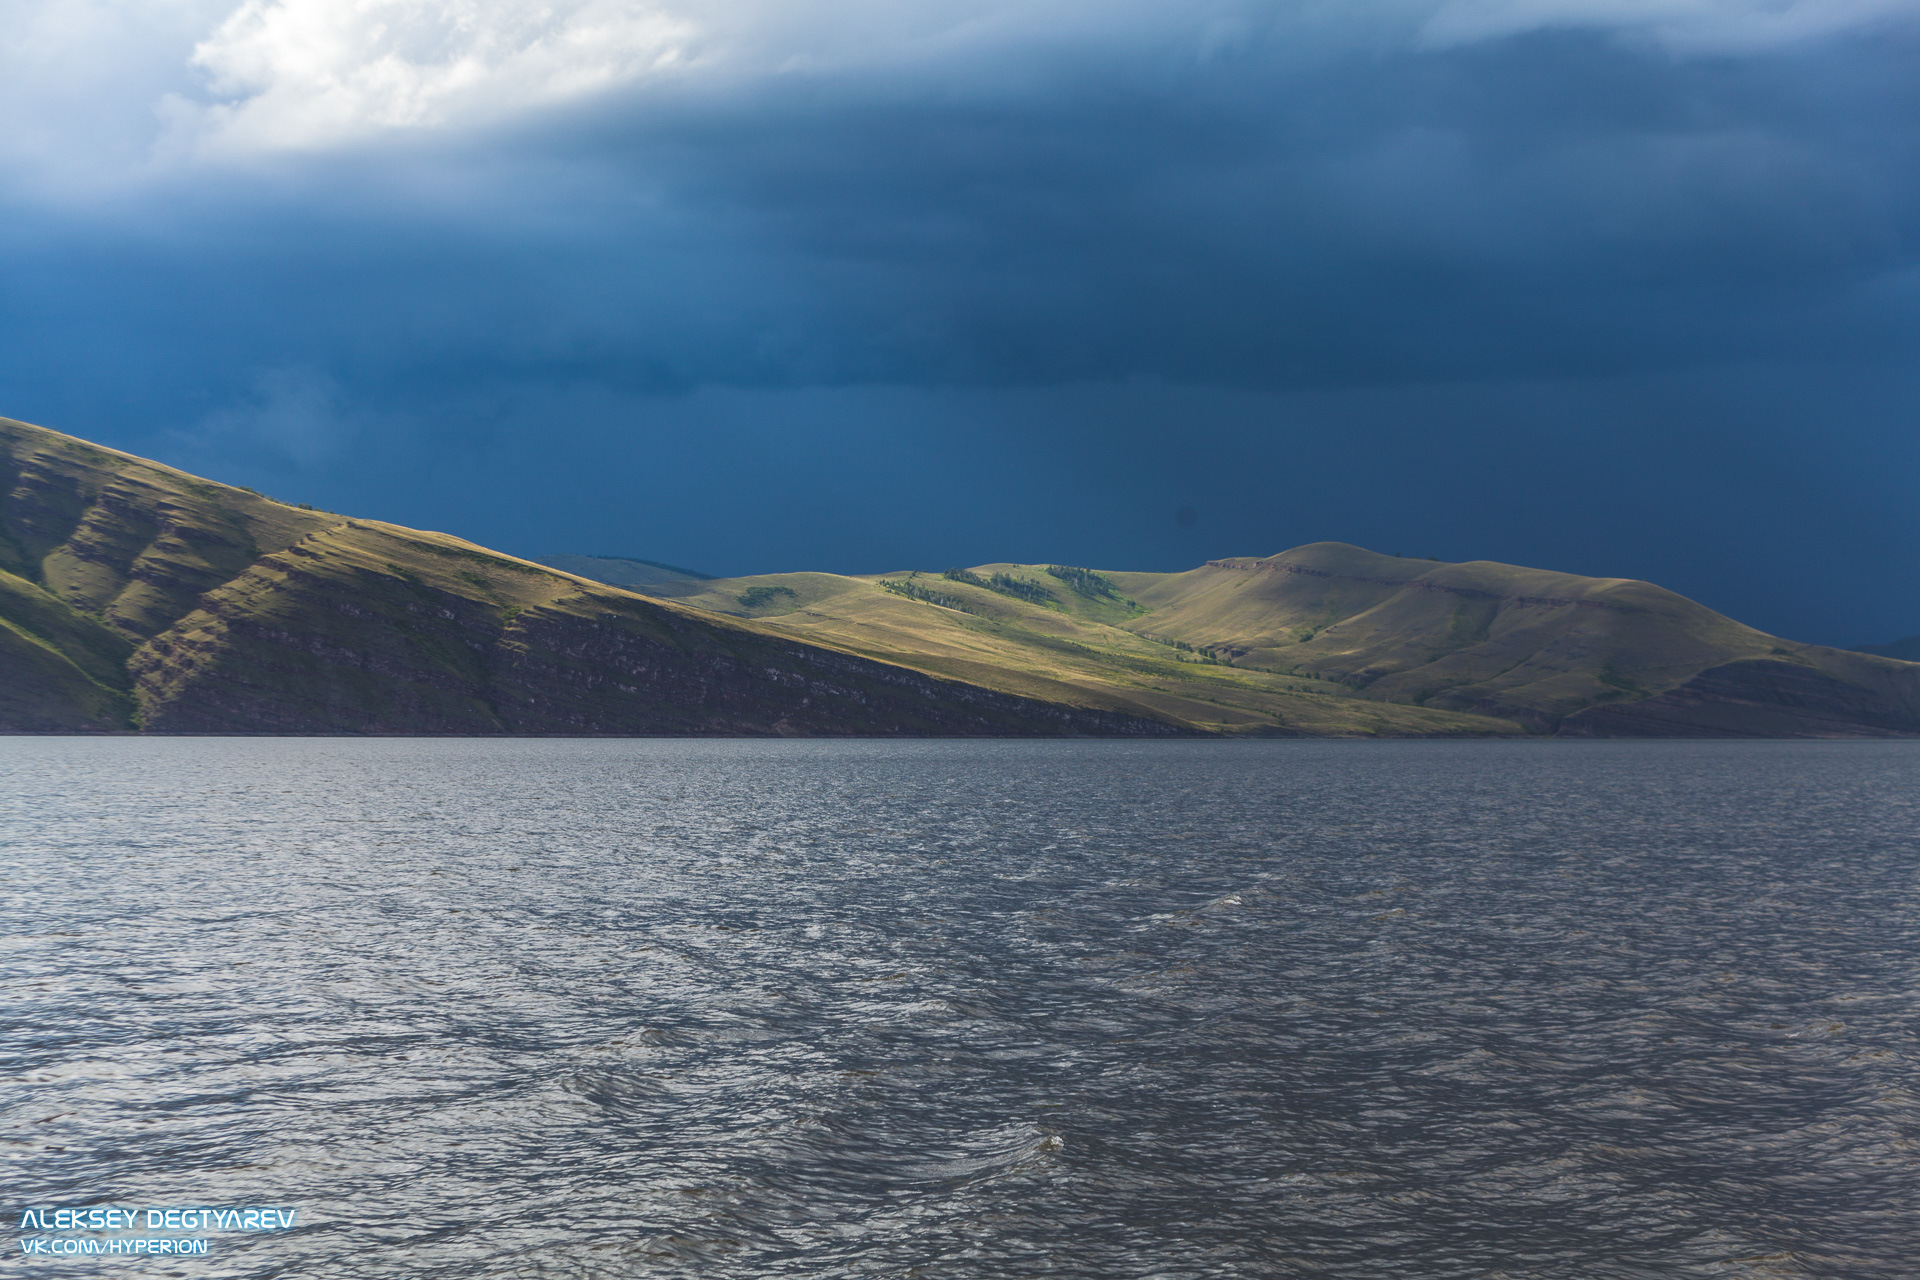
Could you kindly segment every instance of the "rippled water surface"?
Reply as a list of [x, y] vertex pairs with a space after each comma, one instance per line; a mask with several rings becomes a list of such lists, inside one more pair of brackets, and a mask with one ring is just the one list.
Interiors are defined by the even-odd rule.
[[214, 1236], [204, 1259], [135, 1262], [8, 1259], [20, 1275], [372, 1276], [1409, 1277], [1911, 1277], [1920, 1274], [1920, 743], [1167, 743], [1, 739], [6, 1087], [0, 1168], [15, 1219], [20, 1205], [273, 1203], [300, 1208], [290, 1233]]

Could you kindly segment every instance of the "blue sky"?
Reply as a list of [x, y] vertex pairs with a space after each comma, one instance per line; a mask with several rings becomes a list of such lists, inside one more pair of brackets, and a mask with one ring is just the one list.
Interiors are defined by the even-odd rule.
[[1300, 0], [1294, 3], [858, 3], [332, 0], [20, 0], [18, 25], [0, 40], [0, 411], [295, 500], [451, 531], [516, 553], [623, 553], [730, 573], [810, 568], [857, 571], [1008, 559], [1164, 570], [1331, 537], [1408, 555], [1491, 559], [1657, 581], [1792, 637], [1846, 644], [1920, 632], [1920, 364], [1920, 0]]

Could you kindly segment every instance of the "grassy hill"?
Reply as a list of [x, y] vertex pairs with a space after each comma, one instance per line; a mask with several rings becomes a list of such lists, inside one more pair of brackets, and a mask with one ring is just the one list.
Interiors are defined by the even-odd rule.
[[1560, 734], [1564, 736], [1877, 736], [1920, 732], [1920, 665], [1787, 641], [1760, 632], [1647, 582], [1585, 577], [1487, 562], [1456, 564], [1393, 557], [1338, 543], [1316, 543], [1269, 557], [1222, 559], [1184, 573], [1092, 572], [1055, 566], [996, 564], [943, 574], [911, 571], [850, 577], [811, 572], [722, 580], [668, 587], [681, 602], [780, 631], [1000, 689], [1088, 706], [1158, 715], [1210, 732], [1364, 735]]
[[[0, 421], [0, 732], [699, 734], [1241, 734], [1301, 736], [1884, 736], [1920, 733], [1920, 664], [1776, 639], [1646, 582], [1588, 578], [1499, 564], [1406, 560], [1332, 542], [1165, 575], [1018, 563], [856, 576], [802, 573], [718, 580], [641, 561], [579, 556], [580, 574], [499, 554], [454, 537], [289, 505], [26, 424]], [[647, 596], [592, 579], [585, 571], [631, 580], [645, 568]]]
[[754, 624], [650, 599], [437, 534], [292, 506], [16, 421], [0, 421], [0, 732], [104, 732], [824, 734], [1169, 734], [1180, 730], [1166, 721], [1023, 698], [792, 639]]
[[1339, 543], [1318, 543], [1262, 559], [1225, 559], [1176, 575], [1115, 575], [1152, 610], [1145, 625], [1250, 666], [1312, 673], [1374, 699], [1504, 716], [1542, 731], [1589, 705], [1655, 695], [1714, 665], [1786, 650], [1781, 642], [1654, 585], [1625, 579], [1596, 579], [1487, 562], [1452, 564], [1382, 555]]
[[1059, 577], [1046, 566], [995, 564], [965, 570], [966, 578], [912, 571], [860, 576], [798, 573], [719, 580], [677, 589], [673, 599], [717, 613], [756, 620], [771, 630], [1010, 692], [1093, 708], [1164, 717], [1195, 729], [1212, 732], [1323, 736], [1475, 736], [1519, 734], [1522, 726], [1505, 718], [1351, 698], [1346, 688], [1311, 675], [1265, 671], [1232, 664], [1140, 625], [1150, 613], [1116, 584], [1125, 574]]

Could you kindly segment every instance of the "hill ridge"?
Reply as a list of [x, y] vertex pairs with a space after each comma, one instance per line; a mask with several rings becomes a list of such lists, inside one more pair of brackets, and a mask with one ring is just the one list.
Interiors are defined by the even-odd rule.
[[[994, 578], [1011, 575], [1045, 587], [1049, 565], [977, 564], [960, 575], [902, 570], [873, 575], [763, 574], [687, 587], [675, 597], [706, 609], [756, 618], [789, 634], [827, 639], [880, 656], [1006, 688], [1037, 680], [1065, 683], [1120, 705], [1149, 706], [1220, 733], [1290, 731], [1334, 735], [1533, 734], [1669, 736], [1683, 732], [1689, 716], [1736, 734], [1763, 723], [1769, 736], [1842, 734], [1882, 735], [1892, 723], [1920, 728], [1920, 668], [1770, 637], [1653, 583], [1627, 578], [1596, 578], [1487, 561], [1411, 561], [1343, 543], [1321, 541], [1266, 556], [1219, 557], [1179, 574], [1097, 570], [1125, 599], [1099, 603], [1066, 591], [1041, 606], [986, 589]], [[1764, 659], [1800, 664], [1819, 673], [1811, 682], [1762, 681], [1740, 663]], [[1732, 716], [1719, 702], [1799, 698], [1801, 709]], [[888, 592], [887, 582], [934, 581], [932, 594]], [[1584, 715], [1589, 709], [1644, 703], [1641, 714]], [[1720, 674], [1660, 704], [1656, 700], [1713, 671]]]
[[[1631, 608], [1616, 602], [1573, 597], [1557, 597], [1526, 595], [1505, 595], [1484, 590], [1427, 581], [1425, 575], [1404, 580], [1353, 575], [1291, 563], [1277, 563], [1271, 558], [1263, 558], [1250, 563], [1240, 563], [1247, 558], [1229, 557], [1205, 561], [1206, 566], [1232, 570], [1277, 571], [1318, 577], [1335, 578], [1457, 595], [1461, 597], [1511, 601], [1518, 604], [1560, 607], [1587, 607], [1632, 612]], [[1596, 579], [1608, 583], [1637, 582], [1632, 579]], [[1497, 565], [1501, 562], [1471, 561], [1457, 563]]]
[[1183, 729], [1163, 719], [1022, 698], [770, 632], [750, 620], [725, 619], [567, 574], [448, 535], [305, 509], [16, 420], [0, 419], [0, 732], [326, 733], [1167, 735]]
[[807, 572], [714, 580], [665, 569], [662, 582], [635, 591], [448, 535], [294, 505], [32, 425], [0, 418], [0, 732], [1037, 735], [1518, 736], [1879, 736], [1920, 734], [1920, 664], [1772, 638], [1654, 584], [1485, 562], [1414, 561], [1339, 542], [1310, 543], [1265, 557], [1224, 557], [1172, 574], [1005, 562], [925, 577], [939, 589], [900, 592], [923, 571], [854, 576]]

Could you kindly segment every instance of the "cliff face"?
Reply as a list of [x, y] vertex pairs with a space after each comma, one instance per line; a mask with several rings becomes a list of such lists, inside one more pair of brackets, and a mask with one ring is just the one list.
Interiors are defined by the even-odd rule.
[[1001, 694], [783, 637], [569, 576], [437, 534], [299, 509], [13, 421], [0, 422], [0, 732], [555, 734], [1172, 735], [1180, 730], [1164, 722]]

